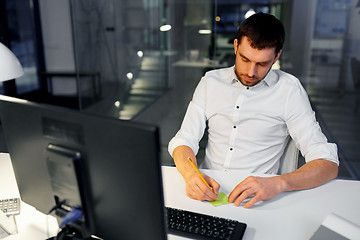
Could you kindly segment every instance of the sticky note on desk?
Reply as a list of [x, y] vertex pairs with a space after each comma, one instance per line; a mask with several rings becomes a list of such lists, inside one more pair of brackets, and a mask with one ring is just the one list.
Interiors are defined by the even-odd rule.
[[226, 195], [222, 192], [221, 191], [218, 195], [218, 200], [212, 201], [209, 202], [214, 206], [218, 206], [223, 205], [230, 203], [228, 201], [228, 196]]

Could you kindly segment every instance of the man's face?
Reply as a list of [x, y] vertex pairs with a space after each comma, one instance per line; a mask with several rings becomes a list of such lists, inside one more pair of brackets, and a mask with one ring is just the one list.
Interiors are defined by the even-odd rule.
[[235, 73], [238, 78], [244, 85], [249, 86], [253, 86], [259, 82], [265, 77], [272, 66], [278, 59], [280, 57], [281, 51], [277, 54], [275, 52], [275, 48], [267, 48], [260, 50], [251, 47], [250, 43], [247, 37], [242, 37], [239, 46], [237, 38], [234, 41], [234, 47], [236, 56], [235, 65]]

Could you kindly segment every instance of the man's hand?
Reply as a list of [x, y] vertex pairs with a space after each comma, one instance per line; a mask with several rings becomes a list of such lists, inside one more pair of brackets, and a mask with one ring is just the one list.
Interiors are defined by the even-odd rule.
[[189, 157], [197, 168], [197, 162], [194, 153], [190, 147], [183, 145], [176, 147], [173, 153], [174, 162], [177, 168], [184, 178], [186, 183], [186, 193], [190, 198], [203, 201], [205, 200], [210, 201], [218, 199], [218, 193], [220, 186], [215, 180], [205, 174], [201, 173], [207, 183], [209, 184], [212, 190], [208, 188], [192, 165], [188, 159]]
[[[233, 202], [235, 206], [239, 206], [246, 198], [253, 196], [251, 200], [244, 205], [245, 209], [252, 206], [257, 202], [270, 199], [276, 196], [281, 192], [308, 189], [316, 187], [336, 177], [338, 173], [338, 167], [337, 163], [322, 159], [316, 159], [308, 162], [294, 172], [272, 177], [262, 178], [264, 177], [249, 177], [236, 186], [229, 196], [228, 201]], [[177, 168], [184, 178], [186, 183], [186, 193], [191, 198], [199, 200], [205, 200], [209, 201], [218, 199], [219, 184], [213, 179], [203, 174], [202, 174], [209, 185], [213, 188], [212, 192], [201, 179], [188, 160], [188, 158], [192, 159], [196, 166], [196, 158], [191, 148], [182, 144], [176, 148], [173, 153], [173, 157]]]
[[229, 202], [233, 202], [235, 206], [239, 206], [246, 198], [253, 196], [251, 200], [244, 205], [245, 209], [252, 206], [257, 202], [270, 199], [276, 196], [281, 192], [308, 189], [316, 187], [336, 177], [338, 172], [338, 167], [336, 163], [322, 159], [317, 159], [309, 162], [293, 172], [278, 176], [264, 178], [262, 177], [249, 177], [236, 186], [229, 196]]
[[215, 180], [205, 174], [202, 173], [202, 175], [207, 182], [213, 190], [209, 189], [199, 176], [198, 174], [194, 174], [187, 178], [186, 181], [186, 194], [191, 198], [196, 200], [205, 201], [210, 201], [217, 200], [218, 198], [218, 193], [220, 186]]
[[249, 201], [242, 207], [247, 208], [252, 206], [257, 202], [270, 199], [274, 197], [283, 191], [283, 187], [284, 183], [277, 177], [266, 177], [268, 178], [260, 177], [255, 177], [251, 176], [246, 178], [246, 179], [236, 186], [229, 196], [228, 201], [232, 203], [236, 206], [239, 206], [247, 197], [253, 196], [250, 201]]

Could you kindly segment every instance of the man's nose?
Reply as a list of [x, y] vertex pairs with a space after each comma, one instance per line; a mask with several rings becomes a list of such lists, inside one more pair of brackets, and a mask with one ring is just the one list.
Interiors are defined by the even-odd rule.
[[251, 63], [249, 66], [248, 71], [247, 73], [249, 77], [253, 77], [256, 76], [257, 71], [257, 67], [256, 64]]

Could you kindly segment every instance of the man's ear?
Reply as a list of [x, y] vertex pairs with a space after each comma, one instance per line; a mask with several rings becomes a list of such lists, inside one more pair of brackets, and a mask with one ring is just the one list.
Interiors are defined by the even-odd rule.
[[236, 55], [238, 47], [238, 39], [235, 38], [234, 41], [234, 49], [235, 55]]
[[278, 53], [273, 62], [273, 64], [278, 60], [282, 52], [282, 48]]

